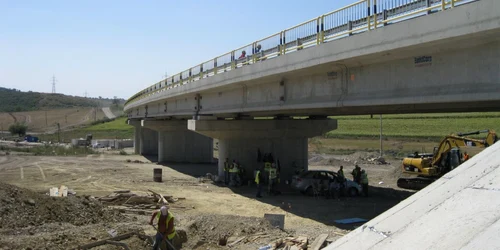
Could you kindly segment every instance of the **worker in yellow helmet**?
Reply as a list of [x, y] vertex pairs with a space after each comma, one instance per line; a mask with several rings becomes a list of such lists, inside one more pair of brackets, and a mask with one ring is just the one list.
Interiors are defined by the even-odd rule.
[[255, 178], [255, 182], [257, 185], [257, 193], [256, 197], [258, 198], [262, 198], [261, 194], [262, 190], [262, 186], [264, 185], [264, 179], [262, 171], [262, 165], [259, 165], [259, 166], [256, 172]]

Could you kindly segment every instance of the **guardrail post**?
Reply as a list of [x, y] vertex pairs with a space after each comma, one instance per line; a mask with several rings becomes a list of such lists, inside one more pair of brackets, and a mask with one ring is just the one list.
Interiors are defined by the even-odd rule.
[[283, 51], [282, 53], [283, 55], [286, 54], [286, 31], [287, 30], [283, 31], [283, 42], [282, 47]]
[[180, 85], [183, 85], [183, 82], [182, 73], [180, 73], [180, 82], [179, 80]]
[[321, 36], [320, 43], [324, 43], [324, 15], [322, 15], [321, 18]]
[[280, 56], [282, 52], [282, 42], [283, 36], [283, 32], [284, 31], [280, 32], [280, 42], [278, 46], [278, 56]]
[[370, 0], [367, 0], [367, 23], [368, 31], [371, 30], [371, 17], [370, 19], [371, 15], [370, 4]]
[[[427, 8], [431, 7], [432, 3], [431, 4], [431, 0], [426, 0], [426, 4]], [[433, 11], [429, 10], [428, 9], [427, 14], [431, 14], [431, 12]]]
[[190, 67], [189, 72], [188, 82], [191, 82], [192, 80], [192, 67], [191, 69]]
[[446, 0], [441, 0], [441, 8], [443, 12], [446, 8]]
[[455, 0], [450, 0], [451, 8], [453, 8], [455, 4]]
[[203, 64], [200, 64], [200, 71], [199, 75], [200, 73], [200, 79], [199, 77], [200, 80], [203, 79]]
[[[231, 54], [231, 69], [235, 69], [236, 68], [235, 55], [235, 51], [232, 51]], [[226, 66], [224, 70], [226, 71]]]
[[384, 8], [383, 14], [383, 18], [384, 22], [383, 26], [387, 26], [388, 24], [389, 23], [385, 22], [387, 20], [388, 16], [388, 11], [385, 9]]
[[217, 58], [215, 58], [214, 61], [214, 75], [216, 75], [218, 70], [217, 65]]
[[373, 0], [373, 5], [374, 3], [373, 7], [374, 17], [374, 29], [378, 28], [377, 27], [377, 0]]
[[[353, 23], [354, 22], [350, 21], [348, 23], [348, 30], [351, 31], [353, 27]], [[352, 32], [349, 32], [348, 35], [351, 36], [352, 36]]]
[[256, 49], [256, 42], [252, 43], [252, 63], [256, 63], [256, 57], [255, 53]]
[[316, 34], [317, 40], [316, 44], [319, 45], [320, 43], [320, 17], [318, 17], [316, 21]]

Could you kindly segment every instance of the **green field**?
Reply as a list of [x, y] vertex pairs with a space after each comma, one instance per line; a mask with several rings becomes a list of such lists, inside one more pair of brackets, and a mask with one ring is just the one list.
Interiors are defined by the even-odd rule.
[[[80, 138], [85, 138], [87, 134], [92, 134], [94, 139], [133, 139], [133, 127], [126, 123], [127, 118], [121, 117], [109, 122], [103, 123], [82, 128], [74, 130], [61, 132], [60, 136], [61, 142], [71, 142], [71, 139]], [[41, 140], [46, 141], [57, 141], [58, 136], [56, 132], [56, 134], [48, 134], [39, 136]]]
[[121, 117], [109, 122], [91, 126], [81, 130], [93, 135], [93, 138], [99, 138], [120, 139], [128, 139], [133, 138], [133, 127], [126, 123], [127, 118]]
[[[443, 114], [416, 114], [394, 115], [382, 115], [383, 136], [390, 137], [427, 139], [432, 139], [441, 138], [446, 135], [451, 133], [477, 131], [477, 130], [492, 129], [496, 131], [500, 131], [500, 112], [491, 112], [487, 113], [465, 113]], [[331, 117], [338, 120], [338, 129], [327, 133], [325, 137], [332, 138], [376, 137], [380, 135], [380, 120], [378, 115], [374, 115], [372, 119], [368, 114], [363, 116], [347, 116]]]
[[[383, 115], [383, 132], [384, 140], [411, 141], [417, 141], [437, 143], [441, 138], [451, 133], [476, 131], [486, 129], [493, 129], [500, 132], [500, 112], [491, 112], [487, 113], [465, 113], [443, 114], [421, 114], [387, 115]], [[378, 114], [372, 118], [368, 115], [362, 116], [346, 116], [330, 117], [338, 120], [338, 129], [327, 133], [324, 138], [357, 140], [355, 139], [362, 139], [368, 141], [379, 138], [380, 129], [380, 122]], [[133, 127], [126, 124], [127, 117], [120, 117], [113, 121], [61, 133], [61, 139], [68, 143], [73, 138], [85, 138], [86, 134], [92, 134], [95, 139], [105, 138], [114, 139], [133, 139]], [[49, 135], [41, 136], [42, 140], [49, 140], [56, 141], [57, 135]], [[377, 142], [367, 143], [376, 148]], [[351, 149], [360, 149], [365, 147], [361, 145]], [[414, 145], [417, 149], [423, 145]]]

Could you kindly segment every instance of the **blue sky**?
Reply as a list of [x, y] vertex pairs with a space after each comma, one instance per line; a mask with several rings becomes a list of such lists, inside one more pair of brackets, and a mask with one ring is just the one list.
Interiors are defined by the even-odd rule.
[[51, 92], [51, 77], [54, 73], [58, 81], [56, 87], [58, 93], [83, 96], [86, 91], [89, 96], [111, 97], [116, 96], [126, 99], [138, 91], [160, 80], [166, 71], [172, 75], [219, 55], [353, 2], [355, 0], [312, 0], [308, 1], [258, 0], [251, 1], [219, 0], [184, 0], [180, 1], [158, 0], [135, 1], [129, 0], [109, 0], [105, 1], [87, 0], [74, 1], [38, 0], [0, 0], [0, 86], [28, 91]]

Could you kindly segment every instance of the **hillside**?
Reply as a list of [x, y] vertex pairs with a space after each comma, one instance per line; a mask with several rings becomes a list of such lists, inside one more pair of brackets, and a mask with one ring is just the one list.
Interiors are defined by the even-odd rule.
[[29, 111], [44, 110], [79, 107], [94, 107], [98, 105], [103, 106], [108, 106], [112, 104], [112, 99], [85, 98], [83, 97], [71, 96], [60, 94], [54, 94], [34, 92], [24, 92], [14, 89], [9, 89], [0, 87], [0, 112], [14, 112]]

